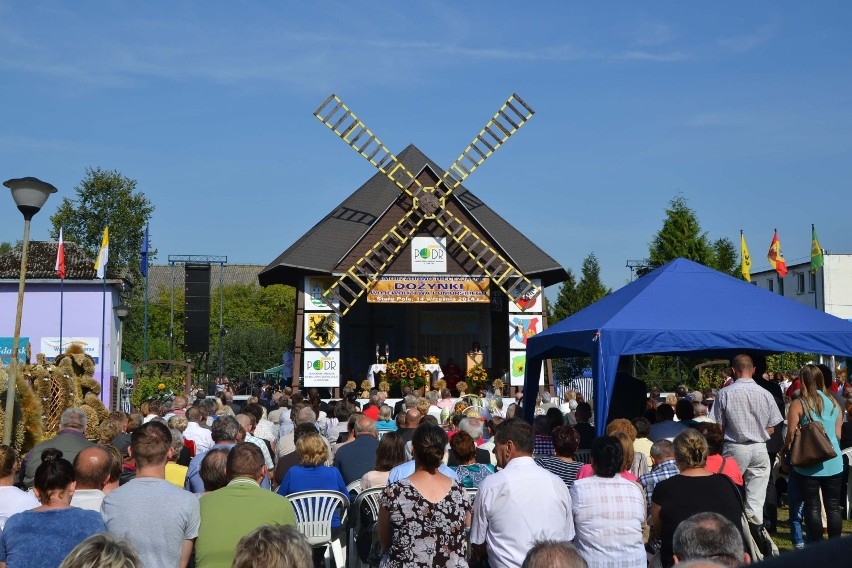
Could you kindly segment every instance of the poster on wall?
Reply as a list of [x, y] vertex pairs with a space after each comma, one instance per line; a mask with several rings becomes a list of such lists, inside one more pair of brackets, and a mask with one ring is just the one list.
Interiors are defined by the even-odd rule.
[[[0, 363], [5, 366], [7, 366], [11, 363], [12, 359], [14, 341], [14, 337], [0, 337]], [[29, 344], [29, 337], [19, 337], [18, 354], [18, 359], [19, 363], [27, 363], [26, 355], [27, 347]]]
[[[543, 301], [543, 292], [540, 279], [531, 280], [535, 288], [527, 292], [523, 297], [519, 298], [517, 303], [509, 301], [509, 313], [542, 313]], [[513, 291], [513, 295], [516, 297], [524, 291], [525, 285], [519, 285]]]
[[417, 273], [446, 273], [447, 267], [446, 237], [441, 237], [437, 238], [429, 236], [417, 236], [412, 238], [412, 258], [411, 262], [412, 272]]
[[307, 349], [332, 349], [338, 347], [340, 338], [339, 328], [339, 317], [336, 313], [330, 312], [328, 313], [305, 313], [304, 330], [304, 347]]
[[490, 279], [460, 276], [381, 276], [367, 295], [367, 303], [490, 303]]
[[304, 363], [302, 384], [306, 387], [324, 387], [337, 388], [340, 384], [340, 353], [338, 350], [322, 351], [311, 351], [307, 350], [303, 352]]
[[[511, 386], [523, 386], [524, 382], [526, 363], [526, 351], [510, 351], [510, 364], [511, 368], [510, 373], [510, 382]], [[544, 365], [542, 365], [539, 378], [539, 385], [544, 385]]]
[[[332, 311], [332, 308], [324, 301], [323, 294], [334, 284], [335, 280], [330, 278], [320, 277], [305, 277], [304, 286], [304, 295], [305, 293], [304, 308], [307, 311]], [[337, 307], [339, 302], [335, 299], [333, 304]]]
[[57, 356], [65, 352], [71, 345], [76, 345], [82, 348], [85, 353], [93, 358], [96, 364], [99, 363], [100, 351], [100, 338], [96, 337], [67, 337], [63, 336], [61, 346], [59, 337], [42, 337], [40, 343], [40, 352], [45, 354], [45, 356], [48, 360], [52, 360]]
[[509, 343], [510, 349], [525, 350], [528, 338], [533, 336], [540, 332], [542, 327], [542, 315], [531, 315], [509, 314]]

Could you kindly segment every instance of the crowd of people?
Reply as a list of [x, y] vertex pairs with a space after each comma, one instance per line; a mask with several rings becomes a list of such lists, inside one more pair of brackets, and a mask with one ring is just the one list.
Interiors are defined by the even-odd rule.
[[[378, 488], [378, 518], [362, 517], [364, 529], [355, 536], [359, 558], [382, 567], [489, 567], [664, 568], [698, 559], [732, 567], [772, 551], [761, 539], [774, 520], [770, 495], [777, 492], [773, 464], [785, 465], [784, 436], [789, 445], [799, 424], [820, 423], [836, 455], [812, 466], [789, 466], [787, 489], [794, 546], [799, 547], [841, 534], [841, 441], [845, 430], [843, 389], [832, 392], [830, 370], [807, 364], [784, 392], [776, 381], [762, 379], [749, 355], [740, 355], [732, 361], [733, 380], [717, 392], [688, 393], [684, 387], [665, 400], [652, 391], [608, 423], [597, 437], [589, 402], [570, 392], [563, 401], [541, 396], [533, 425], [515, 416], [522, 399], [505, 409], [461, 409], [446, 389], [424, 393], [410, 391], [392, 408], [383, 393], [373, 390], [363, 408], [349, 392], [339, 400], [323, 401], [315, 390], [283, 389], [239, 405], [227, 396], [151, 400], [134, 413], [113, 412], [100, 426], [99, 440], [85, 439], [86, 413], [73, 407], [61, 414], [59, 434], [18, 457], [10, 447], [0, 445], [0, 567], [200, 567], [260, 566], [306, 568], [323, 563], [324, 547], [312, 547], [298, 529], [297, 513], [288, 497], [304, 491], [332, 490], [352, 499], [361, 491]], [[353, 519], [366, 511], [343, 507], [331, 518], [331, 540], [343, 543]]]

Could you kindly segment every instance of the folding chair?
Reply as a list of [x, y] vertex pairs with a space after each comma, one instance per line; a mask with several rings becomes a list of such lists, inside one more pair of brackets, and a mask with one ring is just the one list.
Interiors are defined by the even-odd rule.
[[321, 546], [325, 548], [324, 554], [326, 566], [330, 568], [330, 554], [333, 555], [336, 568], [344, 568], [346, 535], [338, 539], [332, 539], [332, 519], [335, 511], [339, 511], [341, 526], [345, 531], [349, 504], [348, 496], [336, 491], [319, 490], [317, 491], [305, 491], [291, 494], [286, 497], [294, 507], [298, 530], [305, 536], [312, 547], [317, 548]]

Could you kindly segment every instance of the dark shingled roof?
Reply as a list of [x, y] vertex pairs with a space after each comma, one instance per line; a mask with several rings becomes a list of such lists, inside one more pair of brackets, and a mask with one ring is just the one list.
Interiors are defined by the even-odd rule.
[[[225, 287], [237, 284], [253, 286], [258, 286], [258, 275], [264, 267], [260, 265], [249, 265], [225, 264], [222, 277]], [[152, 292], [158, 289], [171, 290], [173, 273], [171, 265], [151, 265], [148, 273], [149, 281], [149, 288]], [[175, 290], [184, 290], [184, 267], [177, 264], [174, 268], [174, 282]], [[211, 289], [218, 289], [220, 278], [220, 268], [219, 264], [212, 264], [210, 273]]]
[[[347, 253], [367, 232], [400, 195], [399, 189], [383, 173], [377, 173], [267, 266], [258, 276], [261, 286], [282, 283], [293, 286], [301, 276], [330, 274]], [[529, 278], [541, 278], [543, 286], [547, 286], [564, 281], [567, 277], [565, 270], [551, 257], [464, 187], [460, 186], [452, 196], [486, 232], [488, 240], [498, 245], [506, 256]], [[428, 166], [441, 177], [445, 172], [413, 145], [409, 145], [396, 157], [414, 174]]]
[[[26, 279], [57, 279], [55, 268], [58, 242], [52, 241], [30, 241], [28, 248], [27, 270]], [[72, 242], [64, 242], [66, 274], [66, 280], [96, 280], [96, 271], [94, 267], [94, 260], [84, 248]], [[20, 246], [15, 246], [10, 253], [0, 256], [0, 279], [20, 279], [21, 252]]]

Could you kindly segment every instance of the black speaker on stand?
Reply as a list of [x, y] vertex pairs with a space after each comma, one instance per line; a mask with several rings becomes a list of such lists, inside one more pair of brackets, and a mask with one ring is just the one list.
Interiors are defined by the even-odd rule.
[[210, 344], [210, 311], [211, 307], [210, 288], [211, 266], [207, 264], [185, 264], [185, 271], [184, 346], [185, 353], [204, 353], [209, 352]]

